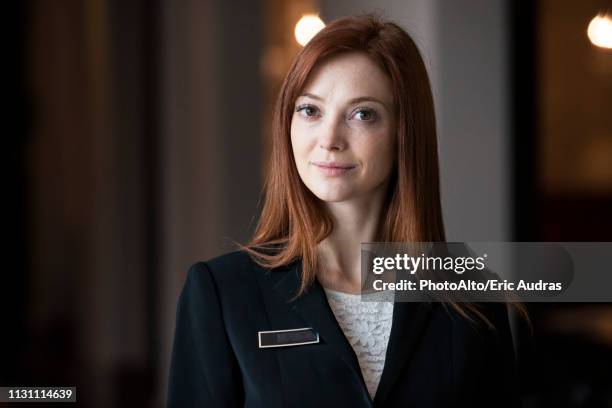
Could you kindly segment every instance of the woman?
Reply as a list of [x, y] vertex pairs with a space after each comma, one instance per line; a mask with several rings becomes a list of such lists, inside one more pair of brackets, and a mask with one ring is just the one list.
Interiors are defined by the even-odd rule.
[[168, 406], [253, 407], [384, 407], [510, 406], [516, 402], [514, 356], [506, 309], [503, 304], [422, 303], [360, 302], [357, 296], [361, 288], [360, 249], [361, 242], [441, 242], [445, 240], [439, 193], [437, 148], [433, 102], [426, 70], [415, 43], [399, 26], [370, 16], [337, 19], [316, 35], [296, 57], [282, 85], [275, 112], [272, 157], [265, 189], [265, 201], [254, 239], [237, 251], [191, 266], [179, 301], [169, 384]]

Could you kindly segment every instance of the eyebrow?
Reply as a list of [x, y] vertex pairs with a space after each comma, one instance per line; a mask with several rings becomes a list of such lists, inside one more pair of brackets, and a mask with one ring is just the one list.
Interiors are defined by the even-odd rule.
[[[352, 99], [348, 101], [349, 104], [353, 104], [371, 101], [369, 102], [374, 102], [378, 103], [382, 105], [386, 108], [388, 109], [387, 105], [385, 103], [378, 99], [374, 97], [368, 96], [361, 96]], [[308, 97], [316, 100], [323, 101], [323, 98], [314, 94], [308, 93], [304, 93], [299, 97]]]

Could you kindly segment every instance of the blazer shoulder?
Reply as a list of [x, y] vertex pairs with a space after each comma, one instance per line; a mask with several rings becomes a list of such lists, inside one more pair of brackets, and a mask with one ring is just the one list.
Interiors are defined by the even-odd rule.
[[196, 274], [209, 273], [215, 283], [225, 288], [225, 285], [236, 286], [237, 283], [250, 281], [250, 277], [256, 272], [265, 270], [261, 266], [256, 263], [246, 251], [240, 250], [229, 252], [203, 261], [199, 261], [193, 264], [189, 269], [188, 275]]
[[252, 268], [255, 264], [250, 255], [246, 251], [240, 250], [236, 250], [209, 259], [201, 262], [206, 264], [209, 269], [216, 272], [217, 271], [232, 270], [236, 268], [246, 268], [244, 267]]
[[[493, 333], [497, 333], [510, 330], [509, 320], [508, 303], [500, 302], [476, 302], [471, 304], [478, 312], [464, 308], [464, 312], [470, 318], [467, 319], [456, 311], [446, 308], [453, 315], [453, 320], [457, 321], [466, 326], [478, 331]], [[492, 326], [489, 326], [486, 322], [482, 320], [482, 317], [486, 318]]]

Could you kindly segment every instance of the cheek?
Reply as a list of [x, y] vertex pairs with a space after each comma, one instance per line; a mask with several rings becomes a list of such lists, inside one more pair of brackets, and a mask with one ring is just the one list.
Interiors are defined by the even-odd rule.
[[370, 135], [359, 147], [361, 153], [360, 155], [364, 160], [364, 166], [367, 172], [373, 176], [383, 177], [387, 175], [392, 167], [395, 157], [392, 139], [388, 133]]
[[312, 149], [313, 141], [308, 137], [308, 133], [302, 128], [298, 125], [296, 125], [292, 121], [291, 132], [291, 144], [295, 160], [298, 164], [303, 164], [309, 160], [309, 155]]
[[293, 132], [292, 129], [291, 140], [291, 145], [293, 153], [294, 160], [300, 174], [307, 165], [309, 159], [308, 148], [307, 140], [298, 132]]
[[299, 136], [301, 136], [299, 130], [296, 125], [295, 125], [293, 120], [290, 129], [290, 135], [291, 145], [293, 152], [294, 156], [296, 160], [299, 158], [302, 147], [300, 143], [303, 139]]

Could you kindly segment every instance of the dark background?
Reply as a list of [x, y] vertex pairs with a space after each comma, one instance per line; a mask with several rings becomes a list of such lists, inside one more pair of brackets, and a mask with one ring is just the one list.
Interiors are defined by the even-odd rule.
[[[33, 0], [12, 3], [6, 16], [17, 47], [7, 62], [8, 114], [4, 193], [7, 222], [1, 301], [3, 321], [0, 385], [76, 385], [78, 405], [96, 407], [163, 406], [176, 300], [189, 264], [231, 250], [230, 239], [245, 241], [255, 224], [272, 102], [282, 76], [298, 47], [290, 33], [302, 13], [318, 10], [325, 21], [360, 10], [360, 2], [302, 1], [203, 1]], [[380, 1], [376, 9], [413, 27], [431, 72], [439, 114], [445, 223], [453, 240], [562, 241], [612, 241], [612, 51], [594, 47], [585, 35], [589, 20], [610, 5], [599, 1], [438, 1]], [[612, 307], [608, 304], [528, 304], [535, 330], [531, 336], [520, 322], [515, 326], [525, 407], [612, 407]]]

